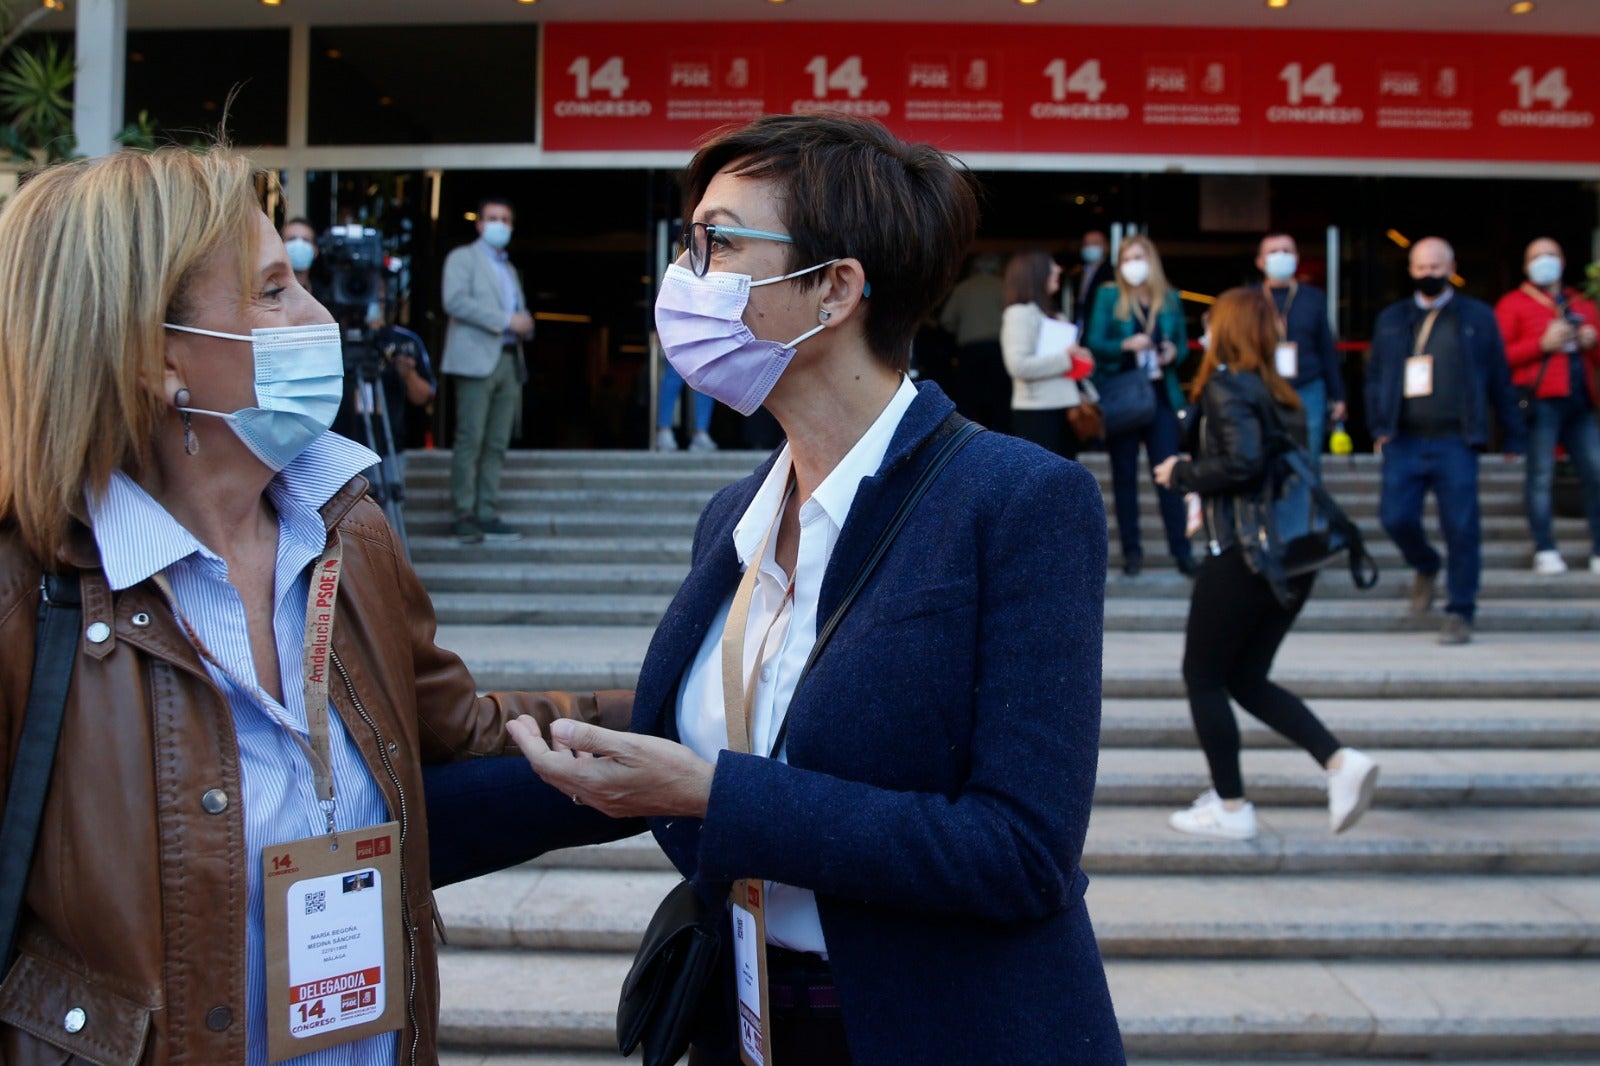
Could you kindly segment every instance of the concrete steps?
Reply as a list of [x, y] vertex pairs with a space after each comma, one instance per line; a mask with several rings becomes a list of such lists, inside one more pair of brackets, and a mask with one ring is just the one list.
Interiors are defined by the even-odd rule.
[[[1344, 742], [1372, 751], [1383, 767], [1374, 808], [1353, 832], [1331, 835], [1317, 766], [1243, 713], [1244, 777], [1257, 807], [1261, 834], [1252, 842], [1214, 842], [1172, 832], [1165, 819], [1209, 784], [1192, 732], [1179, 668], [1190, 585], [1169, 566], [1149, 484], [1141, 486], [1147, 572], [1125, 579], [1114, 547], [1108, 581], [1100, 770], [1082, 864], [1093, 880], [1088, 896], [1131, 1061], [1138, 1066], [1297, 1063], [1575, 1066], [1600, 1062], [1600, 632], [1600, 578], [1580, 572], [1549, 580], [1531, 575], [1519, 463], [1484, 461], [1485, 567], [1476, 641], [1463, 649], [1436, 645], [1437, 619], [1414, 623], [1405, 609], [1410, 575], [1375, 522], [1378, 466], [1369, 456], [1327, 464], [1328, 484], [1363, 525], [1384, 573], [1377, 589], [1359, 595], [1340, 571], [1327, 573], [1278, 657], [1273, 678], [1306, 699]], [[447, 452], [414, 459], [408, 513], [412, 552], [439, 612], [441, 645], [460, 650], [482, 689], [632, 687], [654, 625], [688, 568], [690, 536], [703, 501], [765, 458], [758, 454], [541, 453], [511, 456], [504, 481], [507, 519], [525, 529], [524, 540], [464, 546], [448, 536]], [[441, 960], [445, 1066], [588, 1066], [615, 1059], [613, 1028], [617, 991], [644, 923], [677, 876], [650, 837], [564, 851], [437, 893], [450, 938]], [[1588, 566], [1582, 523], [1562, 519], [1557, 532], [1576, 571]], [[1085, 463], [1107, 484], [1104, 455]]]
[[[1463, 966], [1458, 960], [1407, 962], [1388, 960], [1183, 960], [1111, 959], [1106, 967], [1126, 1046], [1135, 1054], [1281, 1054], [1286, 1052], [1353, 1055], [1516, 1054], [1536, 1039], [1545, 1052], [1600, 1053], [1600, 968], [1590, 960], [1496, 960], [1492, 967]], [[543, 951], [536, 967], [518, 950], [451, 950], [441, 953], [441, 1041], [448, 1046], [572, 1049], [614, 1047], [615, 991], [627, 969], [627, 954]]]

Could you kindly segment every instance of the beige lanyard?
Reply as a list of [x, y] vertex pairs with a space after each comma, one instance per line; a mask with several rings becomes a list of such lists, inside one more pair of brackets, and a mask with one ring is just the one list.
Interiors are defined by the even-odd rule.
[[[767, 546], [782, 516], [787, 500], [786, 496], [775, 519], [740, 582], [732, 602], [721, 640], [723, 694], [729, 750], [748, 754], [753, 751], [752, 726], [755, 679], [764, 659], [767, 644], [783, 610], [775, 613], [763, 634], [749, 676], [742, 667], [748, 618], [761, 565], [765, 559]], [[786, 603], [793, 594], [794, 582], [792, 577], [785, 598]]]
[[[309, 743], [277, 716], [269, 714], [304, 750], [313, 769], [315, 792], [327, 819], [329, 835], [334, 833], [335, 790], [332, 771], [329, 708], [329, 668], [335, 607], [342, 570], [342, 546], [336, 535], [314, 568], [308, 590], [302, 664], [304, 679], [305, 707]], [[229, 670], [210, 650], [180, 608], [169, 580], [164, 572], [152, 576], [199, 655], [245, 691], [253, 690], [264, 706], [270, 706], [271, 697], [257, 684], [248, 684]]]
[[[1289, 287], [1289, 292], [1282, 311], [1276, 315], [1279, 330], [1280, 342], [1287, 341], [1287, 324], [1291, 308], [1298, 291], [1298, 281], [1291, 280]], [[1273, 307], [1276, 311], [1275, 299]], [[1269, 301], [1273, 298], [1269, 294]]]
[[1414, 343], [1413, 358], [1425, 354], [1427, 344], [1436, 321], [1443, 308], [1435, 305], [1430, 311], [1416, 337]]

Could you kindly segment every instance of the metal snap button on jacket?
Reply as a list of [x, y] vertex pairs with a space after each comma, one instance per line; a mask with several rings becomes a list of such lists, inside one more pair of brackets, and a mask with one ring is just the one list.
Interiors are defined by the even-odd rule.
[[85, 634], [90, 642], [97, 644], [105, 642], [111, 636], [111, 629], [109, 625], [101, 621], [92, 622], [86, 629]]
[[87, 1018], [86, 1013], [82, 1008], [74, 1007], [66, 1013], [63, 1023], [65, 1031], [70, 1034], [76, 1034], [84, 1028]]
[[205, 1018], [207, 1028], [214, 1032], [221, 1032], [225, 1030], [231, 1025], [232, 1017], [231, 1010], [225, 1006], [217, 1006], [208, 1011]]
[[131, 617], [131, 621], [134, 626], [142, 628], [149, 626], [151, 620], [149, 614], [144, 612], [138, 612]]
[[224, 811], [228, 804], [228, 797], [225, 791], [218, 789], [212, 789], [205, 792], [202, 797], [202, 807], [207, 813], [215, 815]]

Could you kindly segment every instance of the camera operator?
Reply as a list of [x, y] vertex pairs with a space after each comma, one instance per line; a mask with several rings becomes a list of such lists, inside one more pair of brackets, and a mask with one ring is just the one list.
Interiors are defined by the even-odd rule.
[[320, 299], [341, 325], [345, 366], [345, 390], [332, 429], [375, 451], [384, 461], [366, 474], [371, 491], [404, 542], [404, 449], [406, 438], [405, 417], [408, 406], [426, 404], [434, 395], [434, 377], [424, 344], [413, 332], [388, 324], [384, 311], [389, 263], [381, 235], [375, 230], [358, 224], [332, 226], [318, 241], [317, 272], [325, 282]]
[[386, 414], [394, 451], [390, 457], [380, 429], [375, 428], [375, 450], [391, 465], [384, 483], [402, 487], [405, 475], [406, 421], [408, 407], [424, 407], [433, 400], [437, 387], [430, 356], [421, 337], [407, 328], [387, 322], [386, 300], [377, 300], [365, 308], [363, 328], [353, 327], [340, 317], [348, 338], [357, 333], [375, 372], [376, 384], [383, 392], [383, 404], [379, 405], [373, 381], [351, 378], [333, 428], [360, 443], [367, 443], [364, 416]]

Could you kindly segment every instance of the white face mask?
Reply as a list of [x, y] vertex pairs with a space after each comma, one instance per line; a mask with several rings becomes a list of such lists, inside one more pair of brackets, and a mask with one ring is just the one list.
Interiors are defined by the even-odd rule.
[[1293, 278], [1297, 270], [1298, 262], [1296, 253], [1285, 251], [1274, 251], [1266, 254], [1264, 261], [1264, 273], [1268, 280], [1282, 282]]
[[1528, 264], [1527, 276], [1533, 284], [1542, 288], [1556, 284], [1561, 280], [1564, 266], [1561, 257], [1551, 254], [1545, 254], [1534, 257]]
[[1149, 277], [1150, 267], [1148, 260], [1138, 259], [1129, 259], [1121, 263], [1119, 270], [1123, 279], [1128, 285], [1136, 287], [1145, 284]]

